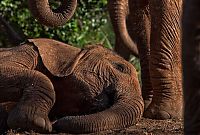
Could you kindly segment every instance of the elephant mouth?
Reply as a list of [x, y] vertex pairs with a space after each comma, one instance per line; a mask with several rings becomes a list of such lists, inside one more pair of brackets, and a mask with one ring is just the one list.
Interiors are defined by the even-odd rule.
[[106, 88], [100, 93], [100, 94], [96, 96], [92, 102], [92, 105], [89, 113], [91, 114], [103, 111], [111, 107], [111, 105], [112, 107], [115, 101], [115, 94], [113, 90], [112, 90], [110, 86]]

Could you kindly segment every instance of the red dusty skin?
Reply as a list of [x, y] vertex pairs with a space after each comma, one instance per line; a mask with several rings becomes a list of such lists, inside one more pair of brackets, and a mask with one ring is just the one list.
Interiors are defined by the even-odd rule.
[[52, 10], [50, 6], [49, 5], [49, 1], [47, 0], [28, 0], [29, 8], [31, 11], [31, 12], [36, 19], [43, 24], [50, 27], [61, 26], [65, 24], [73, 15], [75, 11], [77, 4], [77, 0], [65, 0], [61, 1], [61, 5], [56, 10]]
[[[132, 54], [137, 57], [138, 57], [138, 51], [137, 46], [133, 41], [129, 35], [126, 25], [126, 18], [128, 14], [128, 2], [127, 0], [109, 0], [108, 3], [108, 8], [112, 24], [117, 38], [120, 38], [122, 43], [125, 47], [129, 49]], [[117, 42], [116, 45], [118, 44]], [[125, 3], [124, 1], [126, 1]]]
[[138, 97], [138, 99], [125, 100], [121, 99], [116, 102], [113, 106], [108, 109], [104, 111], [88, 115], [74, 116], [67, 116], [60, 119], [52, 126], [58, 131], [66, 132], [71, 133], [86, 133], [97, 132], [105, 130], [118, 129], [122, 129], [130, 126], [134, 124], [141, 118], [143, 110], [143, 104], [142, 99]]

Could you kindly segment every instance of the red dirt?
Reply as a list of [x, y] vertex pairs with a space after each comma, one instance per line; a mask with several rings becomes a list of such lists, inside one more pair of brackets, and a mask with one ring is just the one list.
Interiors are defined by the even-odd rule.
[[[105, 131], [97, 133], [91, 133], [90, 135], [125, 135], [123, 134], [128, 135], [183, 135], [183, 120], [154, 120], [142, 118], [140, 122], [136, 124], [136, 125], [126, 129], [114, 131]], [[10, 135], [28, 135], [26, 134], [33, 135], [41, 135], [41, 134], [33, 132], [28, 132], [18, 133], [15, 131], [9, 131], [5, 134]], [[64, 133], [60, 133], [57, 135], [65, 135]], [[68, 135], [70, 134], [65, 134]]]

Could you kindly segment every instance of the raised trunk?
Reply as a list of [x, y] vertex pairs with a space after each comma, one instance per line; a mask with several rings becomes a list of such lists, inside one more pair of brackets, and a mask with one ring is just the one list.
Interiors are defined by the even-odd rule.
[[86, 133], [104, 131], [102, 130], [120, 129], [128, 127], [136, 123], [142, 115], [143, 111], [143, 103], [141, 97], [129, 97], [129, 101], [128, 99], [120, 99], [112, 106], [104, 111], [93, 114], [80, 116], [68, 116], [60, 119], [52, 126], [58, 131], [62, 131], [70, 133]]
[[77, 0], [61, 0], [62, 5], [55, 10], [52, 10], [50, 6], [49, 5], [49, 1], [47, 0], [29, 0], [28, 3], [29, 3], [29, 7], [32, 13], [36, 18], [38, 21], [47, 26], [53, 27], [57, 26], [61, 26], [63, 25], [71, 18], [75, 11], [77, 4]]
[[[115, 46], [118, 46], [115, 48], [122, 48], [122, 50], [124, 45], [134, 56], [138, 57], [138, 51], [137, 46], [133, 41], [129, 35], [126, 24], [126, 18], [128, 14], [129, 9], [128, 4], [128, 0], [108, 0], [108, 8], [111, 20], [112, 25], [116, 35], [116, 41]], [[123, 58], [126, 54], [122, 51], [120, 55], [122, 55]], [[121, 51], [119, 50], [121, 49], [117, 50], [115, 51]]]
[[182, 21], [183, 21], [183, 52], [183, 63], [184, 87], [183, 85], [184, 91], [184, 99], [185, 103], [184, 118], [184, 131], [185, 135], [198, 134], [200, 133], [200, 105], [199, 107], [200, 101], [200, 94], [199, 96], [200, 88], [200, 82], [199, 84], [200, 79], [199, 74], [200, 76], [200, 64], [199, 66], [200, 60], [200, 49], [199, 51], [200, 45], [200, 1], [198, 0], [186, 0], [184, 4], [183, 17]]

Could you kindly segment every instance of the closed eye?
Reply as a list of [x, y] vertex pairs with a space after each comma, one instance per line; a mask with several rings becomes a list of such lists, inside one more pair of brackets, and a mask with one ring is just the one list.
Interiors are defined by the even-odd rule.
[[114, 68], [123, 73], [128, 73], [128, 69], [127, 68], [124, 64], [120, 63], [113, 62], [112, 65], [113, 63]]

